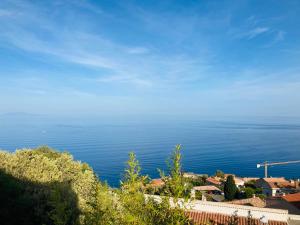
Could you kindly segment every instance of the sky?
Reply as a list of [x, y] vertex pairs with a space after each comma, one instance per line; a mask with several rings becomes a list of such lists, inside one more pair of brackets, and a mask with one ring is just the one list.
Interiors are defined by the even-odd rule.
[[0, 0], [0, 113], [20, 112], [57, 115], [117, 115], [167, 115], [193, 117], [213, 116], [217, 117], [228, 116], [277, 116], [296, 117], [300, 115], [300, 1], [296, 0], [253, 1], [239, 0], [220, 1], [174, 0], [155, 1], [73, 0], [30, 1], [22, 0]]

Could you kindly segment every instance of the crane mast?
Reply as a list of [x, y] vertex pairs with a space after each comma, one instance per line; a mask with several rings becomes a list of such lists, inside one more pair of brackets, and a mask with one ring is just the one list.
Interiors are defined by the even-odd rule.
[[295, 160], [297, 161], [293, 161], [277, 162], [266, 162], [268, 161], [261, 163], [257, 164], [257, 168], [264, 167], [265, 178], [269, 177], [268, 176], [268, 166], [279, 165], [289, 164], [296, 163], [300, 163], [300, 160]]

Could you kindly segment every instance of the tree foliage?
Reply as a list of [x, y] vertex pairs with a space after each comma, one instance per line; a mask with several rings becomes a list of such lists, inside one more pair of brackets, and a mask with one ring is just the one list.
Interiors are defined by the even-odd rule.
[[129, 153], [129, 158], [127, 162], [127, 166], [124, 172], [123, 180], [121, 182], [121, 186], [123, 189], [127, 189], [128, 191], [133, 192], [137, 191], [142, 190], [145, 183], [147, 179], [147, 176], [143, 176], [139, 173], [141, 173], [141, 167], [139, 162], [136, 158], [136, 155], [132, 152]]
[[224, 178], [225, 175], [223, 171], [221, 170], [217, 170], [215, 174], [215, 176], [222, 178]]
[[226, 199], [229, 200], [233, 200], [237, 192], [237, 188], [235, 184], [234, 177], [231, 175], [229, 175], [226, 180], [224, 184], [224, 194]]
[[[84, 222], [86, 214], [90, 212], [92, 208], [89, 203], [94, 201], [93, 197], [96, 190], [96, 186], [98, 182], [97, 178], [91, 168], [77, 161], [74, 161], [71, 155], [67, 153], [59, 153], [47, 147], [43, 147], [31, 150], [29, 149], [18, 150], [14, 153], [0, 151], [0, 167], [2, 175], [1, 186], [5, 184], [5, 180], [9, 179], [11, 184], [15, 186], [17, 193], [8, 200], [12, 201], [21, 202], [21, 206], [25, 207], [16, 213], [21, 213], [23, 218], [31, 216], [35, 219], [27, 224], [79, 224]], [[32, 216], [27, 214], [28, 211], [32, 212]], [[5, 212], [9, 215], [9, 210]], [[3, 187], [4, 191], [7, 187]]]
[[[38, 224], [49, 225], [153, 225], [157, 224], [168, 225], [174, 224], [179, 225], [191, 224], [183, 212], [180, 208], [170, 206], [169, 198], [163, 198], [161, 202], [156, 201], [150, 197], [146, 198], [143, 191], [143, 187], [147, 177], [141, 175], [141, 168], [137, 159], [134, 153], [129, 153], [129, 158], [120, 189], [112, 189], [106, 184], [100, 182], [94, 172], [87, 164], [76, 161], [74, 161], [72, 156], [66, 152], [58, 152], [47, 147], [42, 147], [35, 149], [28, 149], [18, 150], [14, 153], [0, 151], [0, 220], [2, 225], [19, 225], [21, 224], [32, 225]], [[172, 173], [176, 181], [180, 180], [179, 176], [180, 172], [180, 165], [176, 164]], [[177, 161], [181, 159], [176, 158]]]
[[189, 197], [190, 191], [190, 187], [186, 185], [185, 184], [185, 180], [182, 175], [182, 164], [181, 162], [182, 158], [181, 149], [181, 145], [176, 145], [174, 150], [171, 155], [171, 156], [167, 162], [168, 167], [169, 171], [169, 175], [165, 176], [164, 172], [160, 172], [161, 176], [165, 183], [165, 187], [164, 192], [168, 195], [176, 198]]

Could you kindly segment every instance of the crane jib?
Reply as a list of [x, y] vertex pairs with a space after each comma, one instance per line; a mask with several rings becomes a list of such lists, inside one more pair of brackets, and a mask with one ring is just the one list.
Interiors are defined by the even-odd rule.
[[279, 165], [289, 164], [296, 163], [300, 163], [300, 160], [295, 160], [297, 161], [293, 161], [277, 162], [266, 162], [257, 164], [257, 168], [264, 167], [266, 168], [264, 168], [265, 170], [265, 178], [269, 177], [268, 176], [268, 166]]

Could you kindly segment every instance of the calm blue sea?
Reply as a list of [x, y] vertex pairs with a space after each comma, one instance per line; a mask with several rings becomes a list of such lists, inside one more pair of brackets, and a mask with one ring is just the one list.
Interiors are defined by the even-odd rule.
[[[129, 151], [135, 152], [142, 166], [142, 172], [153, 178], [158, 177], [157, 168], [166, 169], [166, 159], [176, 144], [182, 144], [183, 162], [183, 169], [190, 172], [211, 174], [220, 169], [227, 173], [232, 173], [242, 176], [263, 176], [263, 169], [257, 169], [255, 164], [266, 161], [300, 160], [300, 123], [292, 120], [267, 122], [263, 120], [237, 121], [233, 119], [224, 121], [218, 120], [150, 119], [140, 120], [105, 119], [85, 120], [75, 119], [65, 120], [26, 115], [5, 115], [0, 118], [0, 149], [12, 151], [21, 148], [31, 148], [43, 145], [48, 145], [59, 150], [66, 150], [72, 153], [75, 159], [89, 163], [94, 169], [102, 180], [106, 180], [111, 186], [118, 186]], [[270, 167], [269, 172], [270, 176], [285, 176], [291, 178], [300, 177], [300, 164]]]

